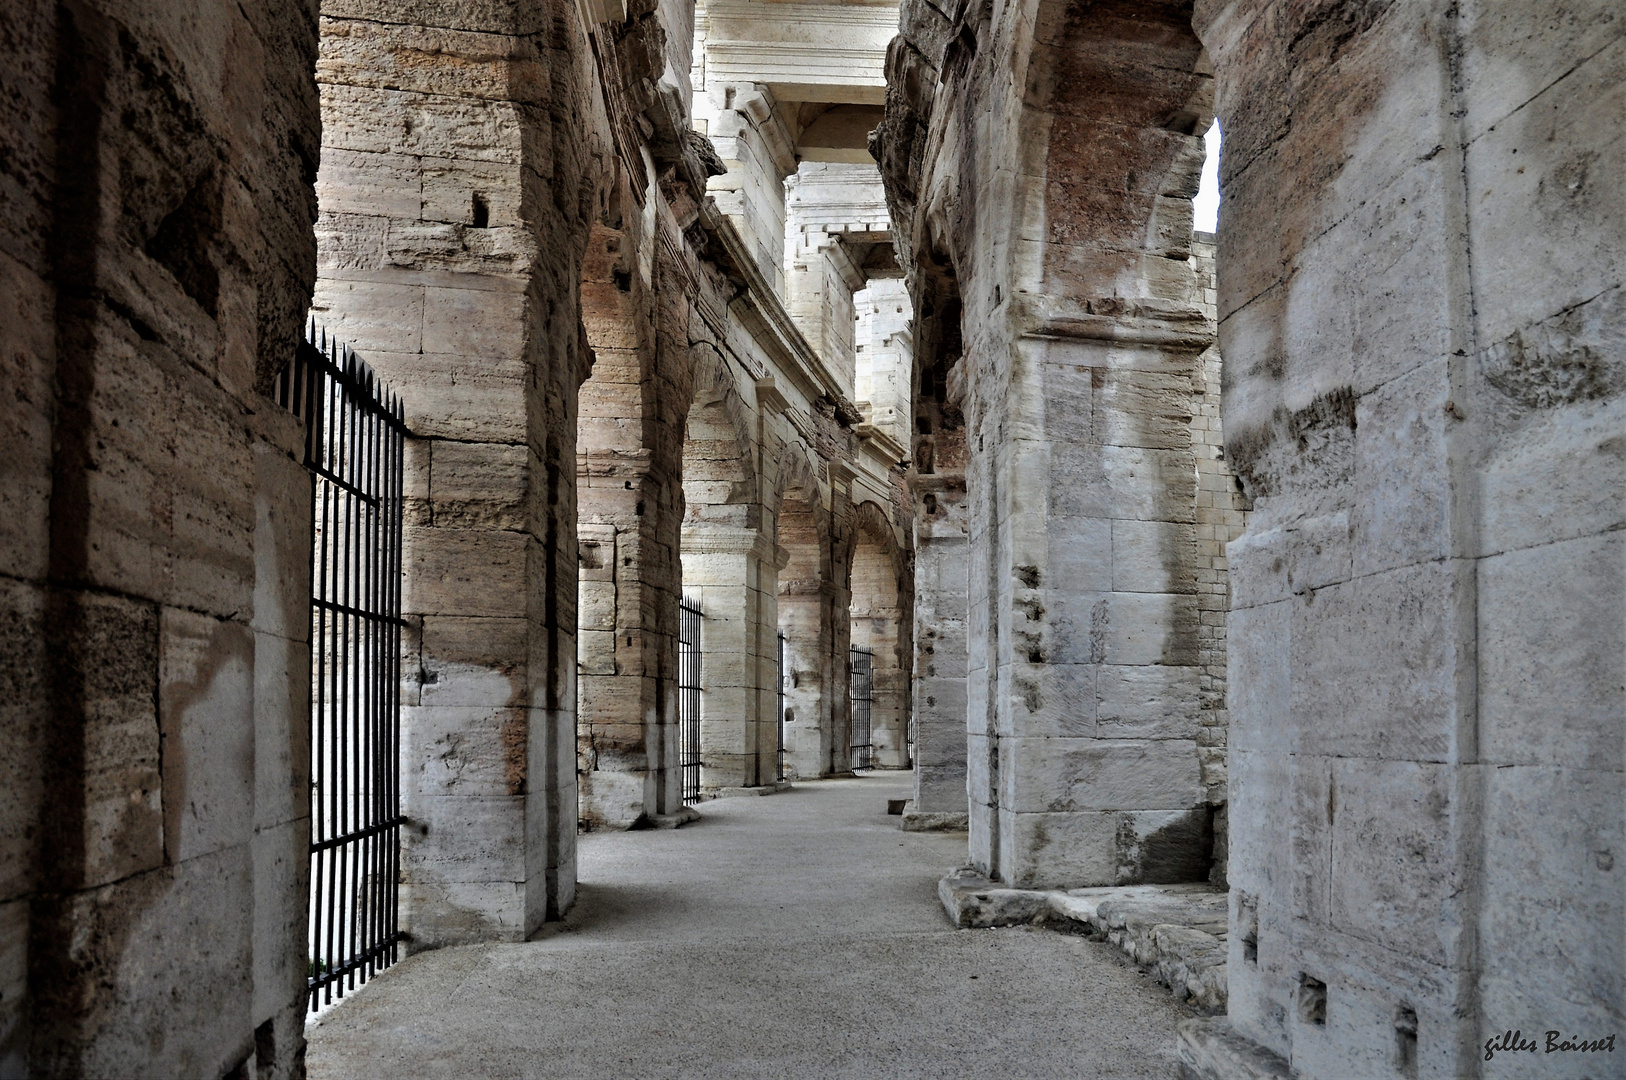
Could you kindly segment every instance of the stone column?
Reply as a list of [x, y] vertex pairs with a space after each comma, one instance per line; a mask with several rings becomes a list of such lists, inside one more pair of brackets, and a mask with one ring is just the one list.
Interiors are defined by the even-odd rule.
[[[414, 948], [482, 940], [521, 940], [573, 902], [577, 795], [575, 742], [577, 565], [575, 510], [576, 399], [587, 366], [577, 302], [588, 223], [569, 215], [593, 203], [587, 143], [607, 144], [580, 60], [586, 53], [573, 5], [471, 13], [453, 25], [422, 26], [411, 3], [369, 7], [368, 17], [325, 20], [321, 66], [325, 138], [321, 173], [320, 274], [315, 317], [356, 348], [403, 397], [410, 432], [404, 609], [417, 630], [405, 666], [402, 768], [407, 827], [403, 844], [402, 920]], [[571, 125], [554, 125], [549, 109], [580, 117]], [[435, 62], [401, 63], [402, 55], [434, 56]], [[447, 93], [446, 72], [455, 71], [456, 95]]]
[[904, 829], [966, 828], [967, 820], [966, 634], [968, 557], [963, 478], [953, 472], [910, 475], [909, 484], [915, 511], [915, 562], [912, 709], [915, 779], [914, 804], [904, 816]]
[[[682, 423], [690, 392], [687, 347], [688, 302], [659, 248], [646, 263], [639, 248], [655, 241], [639, 237], [630, 208], [624, 232], [596, 225], [583, 280], [584, 321], [594, 354], [593, 375], [582, 385], [578, 451], [578, 531], [581, 542], [578, 751], [582, 819], [591, 825], [621, 828], [680, 812], [683, 798], [678, 773], [677, 616], [681, 582], [680, 564]], [[654, 263], [649, 281], [640, 270]]]
[[700, 729], [702, 756], [701, 785], [708, 795], [774, 784], [777, 774], [777, 741], [775, 703], [776, 634], [775, 572], [771, 545], [761, 535], [692, 528], [685, 529], [683, 560], [685, 592], [699, 603], [703, 614], [701, 644], [702, 687]]

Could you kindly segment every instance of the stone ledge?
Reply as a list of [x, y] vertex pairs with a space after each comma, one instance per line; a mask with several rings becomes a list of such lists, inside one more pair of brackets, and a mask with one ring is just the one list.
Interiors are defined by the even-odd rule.
[[655, 814], [645, 814], [642, 819], [645, 828], [658, 829], [674, 829], [700, 820], [702, 815], [692, 806], [684, 806], [677, 812], [669, 815]]
[[769, 795], [791, 790], [792, 784], [786, 781], [781, 781], [770, 784], [754, 786], [724, 787], [709, 793], [713, 798], [722, 798]]
[[942, 831], [966, 831], [969, 826], [969, 815], [965, 812], [922, 812], [906, 809], [902, 814], [900, 826], [903, 831], [929, 832]]
[[1205, 884], [1106, 887], [1065, 890], [1029, 890], [1008, 888], [963, 867], [940, 880], [939, 896], [952, 921], [960, 928], [1037, 924], [1076, 929], [1113, 944], [1188, 1003], [1211, 1012], [1224, 1012], [1227, 1000], [1226, 978], [1228, 894]]
[[1176, 1050], [1180, 1080], [1290, 1080], [1295, 1075], [1287, 1061], [1236, 1032], [1224, 1017], [1187, 1019], [1179, 1024]]

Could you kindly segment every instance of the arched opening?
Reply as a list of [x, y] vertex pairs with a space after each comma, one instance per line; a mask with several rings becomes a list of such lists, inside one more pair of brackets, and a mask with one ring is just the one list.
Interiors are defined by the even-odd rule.
[[852, 650], [868, 655], [869, 673], [867, 731], [860, 733], [858, 720], [855, 714], [852, 744], [867, 743], [869, 750], [862, 764], [881, 769], [908, 769], [913, 763], [910, 729], [910, 670], [912, 663], [912, 593], [910, 568], [884, 511], [875, 503], [867, 500], [856, 509], [851, 573], [850, 633]]
[[785, 770], [787, 779], [809, 779], [851, 771], [848, 759], [850, 703], [847, 699], [847, 650], [845, 618], [835, 619], [837, 608], [845, 616], [845, 592], [833, 575], [830, 515], [822, 503], [820, 490], [801, 454], [792, 448], [785, 456], [788, 479], [775, 519], [779, 567], [776, 590], [778, 630], [785, 640], [783, 669]]
[[764, 515], [757, 478], [757, 455], [749, 424], [749, 414], [728, 364], [709, 344], [693, 347], [695, 389], [683, 440], [682, 592], [701, 611], [699, 720], [700, 786], [703, 796], [775, 783], [778, 767], [774, 674], [776, 667], [774, 561], [771, 539], [762, 529]]
[[618, 170], [618, 183], [608, 211], [594, 224], [583, 266], [581, 297], [584, 332], [595, 361], [580, 391], [576, 457], [578, 512], [577, 762], [582, 828], [629, 828], [678, 813], [681, 805], [672, 750], [677, 715], [678, 545], [681, 511], [679, 441], [687, 379], [686, 341], [675, 344], [659, 324], [654, 295], [667, 272], [624, 174]]

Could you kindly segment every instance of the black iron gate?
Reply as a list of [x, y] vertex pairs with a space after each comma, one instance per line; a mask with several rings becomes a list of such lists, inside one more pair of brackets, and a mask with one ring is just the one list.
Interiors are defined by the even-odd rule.
[[305, 462], [313, 483], [310, 793], [311, 822], [308, 992], [311, 1010], [342, 995], [397, 959], [400, 804], [399, 761], [399, 686], [401, 617], [403, 422], [400, 402], [351, 351], [312, 327], [277, 384], [279, 401], [306, 422]]
[[851, 646], [850, 651], [851, 709], [851, 769], [871, 769], [873, 756], [871, 725], [873, 654], [870, 650]]
[[776, 718], [777, 740], [777, 780], [783, 782], [786, 778], [786, 735], [785, 726], [786, 672], [785, 668], [786, 648], [786, 635], [780, 631], [777, 635], [776, 670]]
[[683, 800], [687, 806], [700, 800], [701, 761], [700, 726], [701, 663], [700, 644], [702, 613], [698, 605], [685, 597], [680, 603], [679, 662], [679, 720], [680, 766]]

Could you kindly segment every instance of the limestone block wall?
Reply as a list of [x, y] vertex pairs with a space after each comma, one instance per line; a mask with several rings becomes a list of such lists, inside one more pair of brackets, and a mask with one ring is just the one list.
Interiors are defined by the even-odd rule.
[[[707, 189], [717, 207], [732, 220], [770, 288], [779, 296], [784, 292], [783, 240], [786, 218], [784, 179], [796, 171], [794, 134], [786, 125], [771, 91], [761, 84], [708, 79], [702, 66], [693, 75], [695, 90], [693, 104], [695, 122], [703, 134], [707, 135], [727, 168], [727, 173], [710, 178]], [[705, 53], [697, 48], [697, 62]]]
[[1352, 10], [1323, 21], [1285, 3], [1199, 3], [1196, 22], [1215, 64], [1223, 149], [1218, 302], [1226, 366], [1226, 456], [1257, 500], [1246, 532], [1228, 548], [1233, 587], [1229, 648], [1232, 933], [1229, 1010], [1236, 1028], [1288, 1058], [1299, 1076], [1582, 1076], [1615, 1067], [1580, 1055], [1486, 1053], [1485, 1040], [1508, 1029], [1608, 1034], [1623, 1023], [1623, 762], [1625, 565], [1621, 555], [1623, 402], [1621, 170], [1593, 165], [1621, 156], [1624, 26], [1610, 4], [1583, 5], [1557, 20], [1538, 7], [1421, 2]]
[[589, 246], [582, 287], [584, 324], [594, 355], [593, 372], [581, 389], [577, 455], [580, 598], [578, 768], [581, 784], [581, 819], [590, 826], [630, 827], [651, 815], [673, 814], [682, 806], [677, 772], [677, 614], [681, 583], [679, 551], [683, 505], [681, 484], [684, 420], [692, 390], [688, 352], [688, 304], [663, 247], [641, 229], [643, 220], [623, 179], [620, 192], [622, 230], [596, 225]]
[[879, 173], [873, 165], [803, 162], [785, 182], [786, 230], [784, 243], [785, 303], [788, 312], [839, 381], [847, 387], [855, 384], [855, 292], [864, 287], [867, 276], [862, 265], [868, 243], [890, 241], [890, 227]]
[[[1193, 381], [1197, 403], [1192, 423], [1192, 437], [1197, 469], [1196, 545], [1199, 624], [1198, 633], [1202, 729], [1198, 732], [1199, 757], [1209, 805], [1216, 808], [1214, 819], [1214, 862], [1209, 878], [1218, 885], [1225, 882], [1228, 819], [1226, 753], [1228, 727], [1226, 646], [1229, 578], [1225, 547], [1244, 530], [1252, 504], [1225, 458], [1221, 410], [1223, 362], [1217, 345], [1201, 354], [1201, 369]], [[1213, 234], [1197, 232], [1192, 245], [1197, 281], [1205, 310], [1212, 313], [1217, 300]]]
[[902, 277], [870, 277], [862, 290], [854, 294], [855, 319], [855, 401], [868, 404], [867, 421], [905, 448], [911, 444], [912, 414], [911, 375], [913, 364], [912, 340], [909, 328], [913, 309]]
[[1213, 814], [1202, 775], [1193, 380], [1213, 333], [1191, 263], [1191, 203], [1201, 162], [1201, 144], [1192, 134], [1208, 105], [1199, 46], [1179, 8], [1156, 6], [1142, 17], [1125, 10], [1033, 3], [952, 24], [926, 4], [905, 4], [902, 36], [891, 47], [887, 120], [875, 137], [896, 229], [923, 320], [928, 284], [946, 273], [957, 282], [964, 350], [957, 377], [965, 416], [968, 544], [968, 764], [972, 863], [1017, 886], [1201, 879], [1211, 871]]
[[402, 395], [410, 432], [404, 609], [416, 632], [408, 643], [402, 717], [404, 812], [402, 922], [413, 948], [476, 940], [520, 940], [573, 902], [577, 801], [575, 737], [577, 588], [575, 463], [577, 387], [588, 372], [577, 297], [591, 218], [605, 205], [608, 132], [595, 71], [574, 5], [470, 10], [449, 21], [414, 4], [336, 0], [325, 7], [319, 69], [324, 115], [317, 318], [354, 346]]
[[6, 738], [0, 756], [0, 1071], [7, 1075], [222, 1075], [242, 1068], [269, 1077], [302, 1077], [306, 891], [310, 482], [302, 466], [303, 430], [263, 392], [294, 353], [314, 272], [312, 176], [318, 150], [314, 13], [303, 3], [200, 3], [175, 11], [88, 2], [7, 5], [0, 13], [6, 92], [0, 102], [0, 359], [9, 393], [0, 433], [0, 681]]
[[912, 566], [895, 538], [895, 530], [887, 512], [876, 502], [866, 500], [857, 508], [851, 564], [850, 640], [853, 647], [868, 649], [872, 655], [870, 727], [873, 766], [900, 770], [911, 767], [910, 713], [912, 661]]

